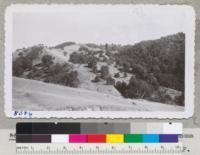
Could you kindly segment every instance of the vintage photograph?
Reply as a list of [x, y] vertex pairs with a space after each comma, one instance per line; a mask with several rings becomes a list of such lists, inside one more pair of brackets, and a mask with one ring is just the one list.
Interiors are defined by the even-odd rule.
[[115, 112], [119, 116], [125, 112], [133, 113], [138, 112], [164, 112], [185, 112], [188, 108], [193, 108], [193, 96], [189, 95], [193, 92], [193, 70], [194, 60], [193, 56], [194, 44], [194, 13], [192, 8], [188, 6], [133, 5], [14, 5], [7, 9], [6, 23], [7, 42], [6, 46], [9, 46], [6, 52], [9, 52], [11, 57], [9, 58], [11, 66], [5, 64], [11, 77], [11, 96], [12, 100], [11, 107], [12, 111], [24, 110], [33, 111], [55, 111], [65, 111], [69, 113], [71, 111], [79, 111], [79, 115], [83, 111], [87, 111], [94, 112], [98, 111], [102, 112], [101, 118], [105, 113], [108, 118], [110, 112]]

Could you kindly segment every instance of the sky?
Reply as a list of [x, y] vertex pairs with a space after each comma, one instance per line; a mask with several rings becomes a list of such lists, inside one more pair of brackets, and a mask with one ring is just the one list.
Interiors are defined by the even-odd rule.
[[127, 44], [134, 44], [143, 40], [148, 40], [157, 39], [164, 36], [181, 32], [187, 32], [188, 28], [187, 24], [189, 19], [189, 15], [185, 7], [150, 5], [55, 5], [57, 6], [49, 5], [33, 6], [31, 7], [26, 5], [24, 6], [20, 6], [12, 10], [12, 20], [11, 24], [12, 34], [12, 47], [13, 51], [20, 48], [27, 47], [39, 44], [43, 44], [49, 46], [53, 46], [68, 41], [73, 41], [79, 43], [92, 43], [101, 44], [110, 43], [126, 45]]

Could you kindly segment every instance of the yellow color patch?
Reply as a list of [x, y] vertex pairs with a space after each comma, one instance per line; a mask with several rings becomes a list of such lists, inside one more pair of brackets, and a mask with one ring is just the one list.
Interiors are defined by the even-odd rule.
[[122, 134], [107, 134], [106, 137], [106, 142], [109, 143], [123, 143], [124, 141], [124, 135]]

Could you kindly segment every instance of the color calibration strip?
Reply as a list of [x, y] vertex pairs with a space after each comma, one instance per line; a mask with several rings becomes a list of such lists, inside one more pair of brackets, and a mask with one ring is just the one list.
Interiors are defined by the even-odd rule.
[[178, 143], [178, 137], [182, 132], [182, 123], [18, 123], [16, 127], [16, 142], [19, 143]]
[[48, 135], [18, 135], [20, 134], [16, 135], [16, 142], [19, 143], [178, 143], [178, 134], [76, 134], [62, 135], [58, 134]]

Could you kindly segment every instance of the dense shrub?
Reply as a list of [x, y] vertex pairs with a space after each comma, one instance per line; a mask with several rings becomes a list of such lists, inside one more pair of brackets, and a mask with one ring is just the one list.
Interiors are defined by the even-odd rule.
[[124, 82], [120, 82], [118, 81], [115, 86], [115, 87], [124, 97], [129, 98], [141, 98], [150, 99], [152, 94], [155, 90], [152, 84], [149, 83], [143, 80], [139, 79], [135, 78], [137, 77], [132, 76], [128, 84], [127, 84]]
[[73, 52], [70, 56], [69, 61], [76, 64], [86, 64], [88, 61], [88, 57], [82, 53]]
[[101, 76], [103, 79], [107, 79], [109, 76], [109, 67], [107, 66], [102, 66], [101, 69]]
[[130, 98], [145, 98], [147, 99], [151, 97], [151, 94], [154, 90], [151, 84], [150, 84], [143, 80], [137, 79], [134, 77], [133, 76], [130, 80], [127, 90], [127, 96]]
[[49, 67], [52, 63], [53, 65], [53, 57], [50, 55], [44, 55], [41, 60], [42, 60], [42, 63], [47, 66]]
[[97, 61], [95, 57], [90, 57], [88, 60], [88, 67], [91, 68], [95, 67], [97, 65]]
[[109, 85], [115, 85], [115, 81], [110, 75], [106, 80], [106, 84]]
[[159, 87], [159, 83], [156, 77], [151, 73], [147, 75], [149, 76], [146, 77], [146, 81], [153, 86], [156, 91]]
[[58, 64], [54, 65], [50, 68], [49, 69], [47, 73], [46, 77], [44, 81], [47, 82], [63, 85], [73, 87], [78, 87], [79, 83], [78, 75], [77, 71], [70, 71], [68, 66], [66, 65], [68, 64], [60, 65], [62, 64]]
[[42, 46], [35, 46], [31, 48], [30, 48], [28, 52], [25, 53], [27, 53], [26, 58], [30, 59], [31, 61], [36, 59], [36, 57], [37, 59], [40, 53], [40, 51], [41, 53], [44, 47]]
[[127, 84], [124, 82], [117, 81], [115, 85], [115, 88], [123, 95], [121, 96], [128, 97], [127, 92]]
[[13, 74], [14, 76], [18, 76], [19, 77], [27, 70], [31, 70], [32, 66], [32, 62], [28, 59], [25, 57], [19, 57], [14, 61], [13, 62], [12, 66]]
[[178, 79], [177, 78], [177, 77], [172, 74], [162, 73], [161, 73], [157, 75], [158, 82], [164, 86], [169, 88], [173, 88], [179, 90], [181, 89], [181, 85], [183, 85], [178, 82], [177, 84]]
[[143, 65], [139, 64], [136, 64], [132, 65], [132, 73], [136, 75], [138, 79], [139, 78], [142, 79], [146, 78], [147, 74], [147, 70]]

